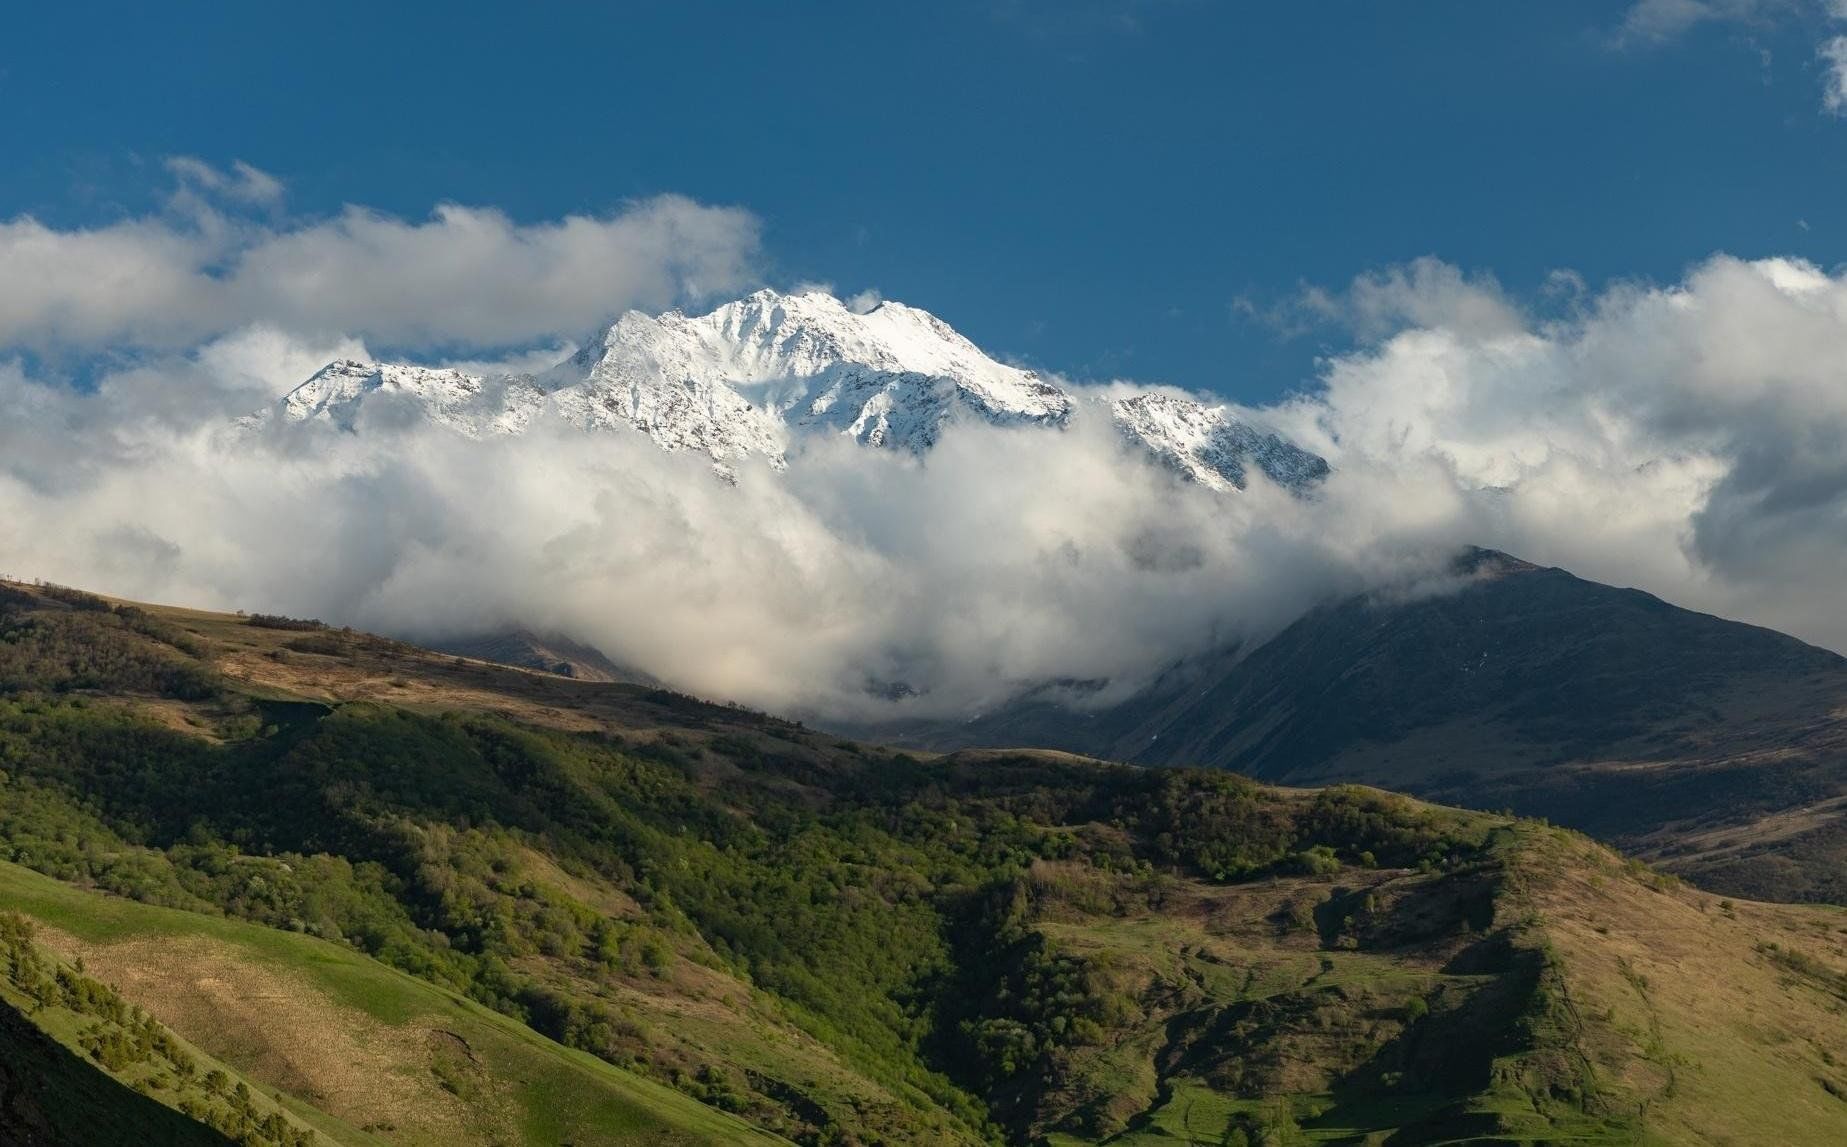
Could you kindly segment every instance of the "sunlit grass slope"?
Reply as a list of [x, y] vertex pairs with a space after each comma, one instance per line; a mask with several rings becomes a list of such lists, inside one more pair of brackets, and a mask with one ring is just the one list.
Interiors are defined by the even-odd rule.
[[431, 1145], [468, 1143], [715, 1144], [779, 1141], [675, 1091], [556, 1044], [495, 1012], [337, 945], [273, 929], [141, 904], [71, 887], [11, 864], [0, 863], [0, 905], [37, 923], [41, 945], [69, 960], [81, 958], [90, 975], [116, 985], [122, 994], [207, 1054], [230, 1065], [268, 1094], [280, 1090], [290, 1111], [329, 1140]]

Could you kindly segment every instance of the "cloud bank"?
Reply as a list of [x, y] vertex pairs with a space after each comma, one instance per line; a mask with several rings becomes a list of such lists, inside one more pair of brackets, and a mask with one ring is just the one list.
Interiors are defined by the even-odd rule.
[[[51, 289], [8, 276], [8, 291], [40, 294], [36, 310], [12, 304], [8, 337], [206, 338], [175, 350], [149, 347], [81, 389], [34, 376], [20, 357], [0, 367], [0, 569], [147, 599], [293, 613], [412, 636], [464, 635], [521, 626], [586, 639], [620, 661], [699, 694], [836, 718], [971, 713], [1048, 678], [1110, 682], [1098, 698], [1119, 697], [1180, 656], [1269, 635], [1321, 599], [1428, 578], [1458, 546], [1483, 544], [1847, 650], [1847, 279], [1796, 259], [1709, 259], [1673, 285], [1565, 286], [1563, 314], [1543, 319], [1488, 281], [1431, 259], [1365, 276], [1305, 305], [1358, 331], [1354, 349], [1327, 361], [1311, 393], [1254, 414], [1329, 458], [1333, 475], [1305, 501], [1257, 480], [1243, 494], [1214, 495], [1127, 453], [1105, 420], [1079, 417], [1068, 432], [953, 426], [926, 460], [825, 441], [780, 472], [745, 464], [727, 486], [700, 456], [663, 453], [638, 434], [591, 435], [543, 423], [526, 436], [477, 442], [384, 419], [351, 435], [313, 424], [238, 431], [231, 419], [272, 400], [333, 356], [363, 356], [365, 337], [428, 337], [477, 345], [550, 331], [600, 310], [588, 297], [612, 282], [624, 302], [718, 281], [748, 261], [755, 226], [677, 199], [637, 206], [609, 219], [523, 227], [478, 211], [411, 225], [354, 211], [334, 221], [261, 229], [220, 272], [168, 249], [197, 241], [163, 222], [52, 236], [47, 247], [80, 252], [115, 282]], [[210, 292], [226, 277], [259, 293], [209, 323], [174, 299], [147, 298], [140, 272]], [[670, 239], [687, 227], [734, 237], [691, 257]], [[339, 278], [384, 275], [406, 299], [375, 283], [351, 286], [382, 315], [343, 297]], [[620, 249], [627, 262], [609, 267], [573, 248], [572, 227], [601, 255]], [[120, 264], [100, 242], [139, 250]]]
[[179, 185], [163, 212], [82, 230], [57, 230], [27, 215], [0, 224], [0, 345], [44, 350], [188, 347], [259, 322], [292, 332], [365, 338], [397, 347], [498, 347], [578, 335], [629, 307], [661, 308], [683, 299], [731, 291], [753, 281], [760, 225], [751, 213], [668, 195], [642, 200], [610, 213], [523, 224], [494, 209], [441, 203], [426, 220], [407, 220], [351, 205], [333, 218], [279, 221], [252, 217], [252, 208], [275, 208], [284, 196], [276, 179], [241, 162], [227, 173], [192, 158], [167, 161]]
[[1328, 365], [1322, 393], [1279, 413], [1306, 444], [1326, 449], [1339, 475], [1431, 472], [1424, 493], [1434, 508], [1453, 490], [1459, 524], [1486, 542], [1602, 580], [1650, 589], [1678, 603], [1780, 628], [1839, 650], [1847, 644], [1847, 452], [1847, 279], [1793, 258], [1751, 262], [1716, 256], [1673, 286], [1620, 285], [1580, 303], [1570, 317], [1508, 330], [1483, 329], [1470, 320], [1487, 302], [1457, 307], [1454, 319], [1438, 316]]

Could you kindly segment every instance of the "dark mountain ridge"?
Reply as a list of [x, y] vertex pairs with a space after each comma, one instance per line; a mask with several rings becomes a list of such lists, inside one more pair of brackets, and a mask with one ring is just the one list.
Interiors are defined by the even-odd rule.
[[559, 635], [539, 635], [523, 628], [476, 635], [447, 638], [423, 643], [429, 648], [470, 658], [592, 682], [615, 682], [652, 683], [644, 674], [622, 668], [595, 648]]
[[1471, 550], [1458, 561], [1464, 582], [1452, 592], [1411, 597], [1362, 596], [1319, 607], [1254, 650], [1234, 650], [1181, 664], [1127, 702], [1089, 714], [1031, 698], [966, 724], [899, 730], [898, 741], [933, 748], [1035, 744], [1144, 764], [1211, 766], [1291, 784], [1358, 782], [1405, 790], [1436, 800], [1552, 818], [1659, 857], [1732, 892], [1847, 900], [1847, 819], [1847, 659], [1780, 633], [1683, 609], [1642, 591], [1607, 586], [1491, 551]]

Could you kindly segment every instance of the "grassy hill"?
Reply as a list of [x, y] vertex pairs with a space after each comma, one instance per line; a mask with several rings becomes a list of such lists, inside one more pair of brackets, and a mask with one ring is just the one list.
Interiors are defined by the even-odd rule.
[[[314, 1109], [255, 1086], [241, 1072], [190, 1044], [114, 987], [89, 974], [81, 958], [67, 963], [37, 942], [43, 926], [15, 912], [0, 915], [0, 1087], [0, 1135], [8, 1142], [84, 1144], [141, 1140], [162, 1143], [245, 1143], [276, 1147], [301, 1147], [318, 1142], [360, 1144], [376, 1141]], [[31, 903], [30, 895], [8, 896], [8, 902]]]
[[526, 673], [302, 622], [129, 606], [66, 591], [0, 586], [0, 861], [0, 906], [34, 922], [37, 946], [119, 989], [125, 1000], [337, 1142], [342, 1132], [388, 1142], [733, 1142], [778, 1135], [804, 1143], [1836, 1142], [1847, 1136], [1847, 915], [1836, 909], [1720, 901], [1562, 830], [1356, 788], [1277, 790], [1223, 772], [1137, 769], [1047, 751], [909, 756], [653, 689]]
[[[105, 1026], [113, 1033], [128, 1029], [128, 1023], [76, 1011], [109, 1000], [90, 985], [71, 979], [68, 968], [62, 981], [49, 979], [50, 964], [29, 943], [29, 933], [18, 917], [3, 917], [6, 982], [0, 986], [0, 1141], [25, 1147], [82, 1147], [86, 1144], [135, 1141], [163, 1147], [224, 1147], [234, 1141], [207, 1123], [158, 1100], [92, 1062], [80, 1039]], [[152, 1059], [163, 1091], [171, 1091], [183, 1062], [195, 1076], [197, 1061], [163, 1043], [173, 1054], [136, 1058]], [[195, 1104], [212, 1097], [202, 1080], [187, 1098]], [[66, 1008], [62, 991], [67, 985], [80, 992]], [[29, 997], [18, 991], [19, 980], [41, 990]], [[134, 1023], [137, 1036], [146, 1030], [144, 1016]], [[172, 1035], [157, 1028], [154, 1035], [168, 1041]], [[230, 1104], [221, 1104], [218, 1113], [232, 1115]], [[193, 1110], [209, 1119], [212, 1113], [200, 1106]], [[61, 1030], [66, 1038], [59, 1040], [48, 1029]]]
[[[33, 923], [35, 946], [65, 968], [81, 965], [92, 980], [112, 984], [126, 1001], [182, 1035], [199, 1065], [191, 1076], [221, 1067], [232, 1080], [216, 1090], [227, 1093], [244, 1080], [261, 1107], [276, 1093], [291, 1124], [318, 1132], [316, 1142], [341, 1144], [499, 1142], [612, 1144], [776, 1142], [740, 1121], [664, 1086], [563, 1047], [468, 999], [380, 964], [342, 945], [238, 921], [163, 908], [73, 887], [11, 864], [0, 863], [0, 904]], [[41, 1030], [73, 1034], [86, 1020], [63, 1009], [38, 1010], [15, 990], [0, 986], [0, 997]], [[132, 1136], [88, 1131], [69, 1142], [127, 1142]], [[161, 1074], [131, 1066], [121, 1075], [131, 1082]], [[179, 1103], [171, 1082], [150, 1094]]]

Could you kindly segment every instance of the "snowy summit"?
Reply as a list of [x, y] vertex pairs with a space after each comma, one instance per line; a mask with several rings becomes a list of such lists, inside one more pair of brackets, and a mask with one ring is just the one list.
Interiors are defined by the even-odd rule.
[[1103, 399], [1063, 389], [1034, 372], [998, 362], [930, 313], [889, 300], [859, 312], [823, 290], [785, 294], [765, 289], [696, 317], [673, 310], [657, 317], [631, 310], [563, 362], [541, 373], [481, 377], [454, 369], [343, 360], [331, 363], [278, 402], [275, 414], [289, 423], [322, 419], [350, 432], [375, 419], [432, 422], [473, 438], [522, 432], [543, 412], [587, 430], [639, 430], [664, 449], [699, 451], [721, 464], [759, 455], [781, 468], [809, 437], [825, 434], [847, 435], [863, 445], [926, 454], [953, 421], [974, 420], [1002, 426], [1056, 431], [1089, 408], [1108, 415], [1125, 437], [1180, 474], [1215, 489], [1242, 488], [1253, 465], [1279, 484], [1302, 490], [1327, 473], [1325, 461], [1227, 408], [1157, 389]]

